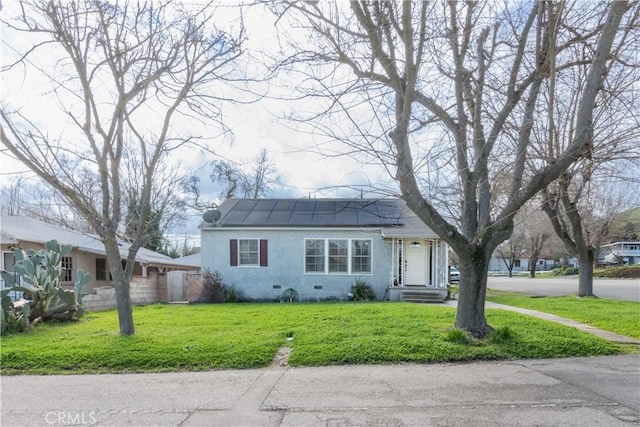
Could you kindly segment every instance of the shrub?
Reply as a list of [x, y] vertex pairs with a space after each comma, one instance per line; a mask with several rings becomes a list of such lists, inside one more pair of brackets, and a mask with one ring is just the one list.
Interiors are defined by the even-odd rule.
[[244, 298], [241, 292], [235, 289], [236, 288], [233, 285], [229, 286], [224, 286], [224, 301], [227, 303], [234, 303], [243, 302]]
[[221, 303], [226, 301], [225, 288], [221, 273], [218, 271], [212, 271], [209, 269], [205, 269], [202, 274], [202, 284], [201, 301], [207, 303]]
[[551, 271], [551, 275], [554, 276], [560, 276], [573, 275], [578, 274], [578, 268], [567, 266], [568, 267], [563, 267], [555, 268]]
[[357, 301], [371, 301], [376, 299], [375, 293], [369, 284], [365, 280], [357, 279], [354, 285], [352, 286], [350, 294], [350, 299]]

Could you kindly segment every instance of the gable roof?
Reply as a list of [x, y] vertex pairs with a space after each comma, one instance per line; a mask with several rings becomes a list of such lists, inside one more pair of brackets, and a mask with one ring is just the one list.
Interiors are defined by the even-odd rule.
[[422, 237], [433, 238], [437, 237], [406, 205], [402, 199], [228, 199], [218, 208], [221, 214], [220, 218], [215, 224], [204, 222], [200, 227], [206, 229], [213, 227], [291, 227], [304, 228], [335, 227], [360, 228], [365, 227], [382, 228], [384, 236], [395, 237]]
[[[54, 239], [64, 245], [68, 245], [85, 252], [106, 256], [106, 251], [99, 237], [93, 234], [83, 233], [53, 225], [33, 218], [22, 216], [1, 216], [0, 221], [0, 244], [18, 244], [22, 242], [44, 243]], [[154, 266], [162, 266], [178, 268], [189, 267], [199, 267], [199, 263], [191, 262], [172, 258], [145, 248], [140, 248], [136, 256], [136, 261], [142, 264]], [[119, 241], [120, 254], [123, 259], [127, 257], [129, 247], [128, 243]]]

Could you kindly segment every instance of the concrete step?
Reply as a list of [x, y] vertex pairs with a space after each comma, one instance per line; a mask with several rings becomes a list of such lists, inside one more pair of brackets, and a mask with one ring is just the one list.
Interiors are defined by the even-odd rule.
[[441, 302], [445, 302], [445, 297], [439, 293], [435, 292], [430, 292], [404, 291], [401, 295], [401, 300], [405, 302], [426, 303]]

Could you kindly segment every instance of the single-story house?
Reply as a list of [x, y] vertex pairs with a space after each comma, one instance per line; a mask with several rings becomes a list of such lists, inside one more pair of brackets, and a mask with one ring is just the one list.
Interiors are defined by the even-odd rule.
[[[504, 272], [508, 272], [507, 263], [511, 260], [503, 257], [494, 255], [490, 260], [488, 270], [493, 273]], [[547, 271], [555, 268], [555, 260], [544, 258], [537, 259], [536, 271]], [[519, 258], [515, 260], [512, 272], [524, 272], [529, 271], [529, 258]]]
[[247, 300], [277, 300], [287, 289], [294, 289], [302, 301], [347, 300], [353, 285], [358, 281], [364, 281], [371, 286], [379, 300], [408, 300], [420, 294], [442, 298], [446, 297], [448, 284], [448, 246], [399, 199], [228, 199], [217, 210], [205, 213], [201, 227], [201, 268], [220, 272], [224, 283], [235, 288]]
[[623, 242], [617, 242], [604, 245], [600, 247], [598, 261], [603, 264], [608, 264], [629, 265], [640, 264], [640, 241], [625, 241]]
[[[38, 250], [43, 248], [46, 242], [54, 239], [63, 245], [72, 245], [72, 252], [61, 260], [64, 269], [63, 286], [72, 286], [75, 282], [78, 268], [91, 274], [91, 279], [83, 288], [83, 292], [89, 294], [99, 292], [105, 294], [113, 294], [113, 289], [107, 263], [105, 248], [98, 236], [60, 227], [30, 217], [20, 216], [1, 216], [0, 221], [0, 250], [2, 254], [0, 261], [0, 269], [10, 272], [13, 271], [14, 259], [11, 249], [17, 247]], [[196, 260], [186, 260], [174, 259], [159, 253], [141, 247], [136, 256], [136, 263], [134, 268], [131, 293], [133, 302], [148, 303], [166, 299], [166, 278], [163, 285], [158, 283], [158, 273], [164, 273], [174, 270], [197, 270], [200, 263]], [[123, 261], [127, 256], [129, 245], [125, 242], [119, 242], [120, 251]]]

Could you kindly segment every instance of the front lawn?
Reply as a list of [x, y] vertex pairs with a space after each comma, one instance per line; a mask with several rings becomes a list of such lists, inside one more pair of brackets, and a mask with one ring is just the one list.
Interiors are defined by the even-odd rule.
[[552, 297], [533, 297], [517, 293], [492, 290], [488, 290], [487, 297], [488, 301], [546, 312], [570, 319], [605, 330], [617, 333], [622, 335], [640, 339], [640, 303], [631, 301], [623, 301], [591, 297], [581, 298], [572, 296]]
[[487, 310], [487, 320], [500, 331], [494, 338], [468, 343], [461, 342], [459, 335], [452, 331], [456, 311], [450, 307], [401, 303], [326, 303], [322, 304], [235, 304], [213, 305], [154, 305], [135, 309], [136, 336], [119, 337], [116, 311], [89, 313], [76, 324], [40, 325], [28, 333], [2, 337], [1, 374], [44, 374], [67, 373], [146, 372], [264, 367], [270, 363], [280, 346], [291, 345], [293, 349], [288, 364], [295, 366], [416, 362], [421, 363], [483, 359], [537, 358], [615, 354], [627, 351], [624, 347], [564, 326], [501, 310]]
[[603, 278], [619, 278], [640, 279], [640, 265], [635, 265], [631, 266], [611, 267], [606, 268], [596, 269], [594, 272], [594, 277]]

